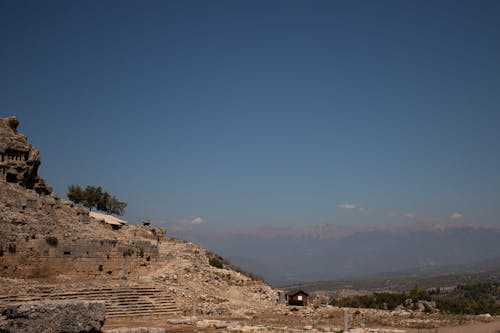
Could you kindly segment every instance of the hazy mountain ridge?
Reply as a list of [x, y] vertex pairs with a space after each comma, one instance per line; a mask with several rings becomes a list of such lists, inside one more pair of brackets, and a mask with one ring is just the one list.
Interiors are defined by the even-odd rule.
[[289, 284], [304, 281], [330, 280], [363, 275], [427, 267], [435, 267], [445, 265], [462, 265], [495, 258], [500, 252], [500, 230], [495, 227], [476, 227], [461, 225], [432, 225], [424, 224], [407, 227], [355, 228], [333, 226], [324, 226], [320, 228], [283, 228], [284, 232], [280, 233], [278, 228], [260, 228], [251, 230], [231, 231], [216, 231], [201, 227], [175, 232], [176, 237], [198, 242], [227, 258], [237, 265], [261, 275], [269, 282], [275, 284]]

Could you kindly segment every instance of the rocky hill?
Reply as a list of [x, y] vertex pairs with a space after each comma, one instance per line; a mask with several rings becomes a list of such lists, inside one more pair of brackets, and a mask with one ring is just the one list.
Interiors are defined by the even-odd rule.
[[153, 313], [177, 315], [190, 314], [242, 314], [250, 312], [258, 313], [276, 304], [276, 292], [269, 286], [235, 271], [228, 267], [216, 268], [209, 264], [209, 253], [197, 245], [167, 237], [162, 229], [150, 226], [108, 224], [105, 220], [92, 218], [88, 209], [58, 197], [37, 173], [41, 160], [37, 149], [30, 144], [25, 136], [17, 132], [17, 120], [12, 117], [0, 120], [0, 306], [20, 301], [75, 299], [106, 301], [110, 317], [142, 315]]

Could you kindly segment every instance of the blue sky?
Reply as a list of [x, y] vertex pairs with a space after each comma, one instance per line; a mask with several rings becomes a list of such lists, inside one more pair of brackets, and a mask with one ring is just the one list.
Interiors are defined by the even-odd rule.
[[43, 162], [40, 172], [62, 197], [69, 184], [98, 184], [128, 203], [126, 218], [133, 222], [146, 218], [156, 221], [192, 221], [217, 226], [336, 224], [375, 225], [421, 221], [499, 224], [500, 207], [500, 2], [494, 1], [12, 1], [0, 0], [0, 115], [16, 115], [21, 121], [20, 128], [41, 151]]

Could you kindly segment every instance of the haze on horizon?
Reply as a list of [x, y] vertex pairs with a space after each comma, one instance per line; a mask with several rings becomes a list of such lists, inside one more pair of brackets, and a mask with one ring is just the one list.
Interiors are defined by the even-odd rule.
[[370, 226], [424, 222], [499, 226], [500, 207], [500, 2], [494, 1], [74, 1], [0, 1], [0, 115], [16, 115], [22, 123], [19, 128], [42, 153], [41, 174], [63, 197], [69, 184], [99, 185], [128, 203], [125, 219], [135, 222], [148, 218], [159, 223], [182, 223], [220, 227], [238, 227], [331, 224]]

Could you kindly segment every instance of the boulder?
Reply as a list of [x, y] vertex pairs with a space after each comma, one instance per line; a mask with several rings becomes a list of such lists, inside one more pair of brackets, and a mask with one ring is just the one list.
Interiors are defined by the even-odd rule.
[[0, 333], [37, 333], [41, 332], [50, 333], [62, 332], [69, 333], [95, 333], [100, 332], [105, 318], [105, 303], [97, 301], [46, 301], [42, 302], [25, 302], [11, 305], [1, 308], [0, 312], [5, 318], [0, 327]]

